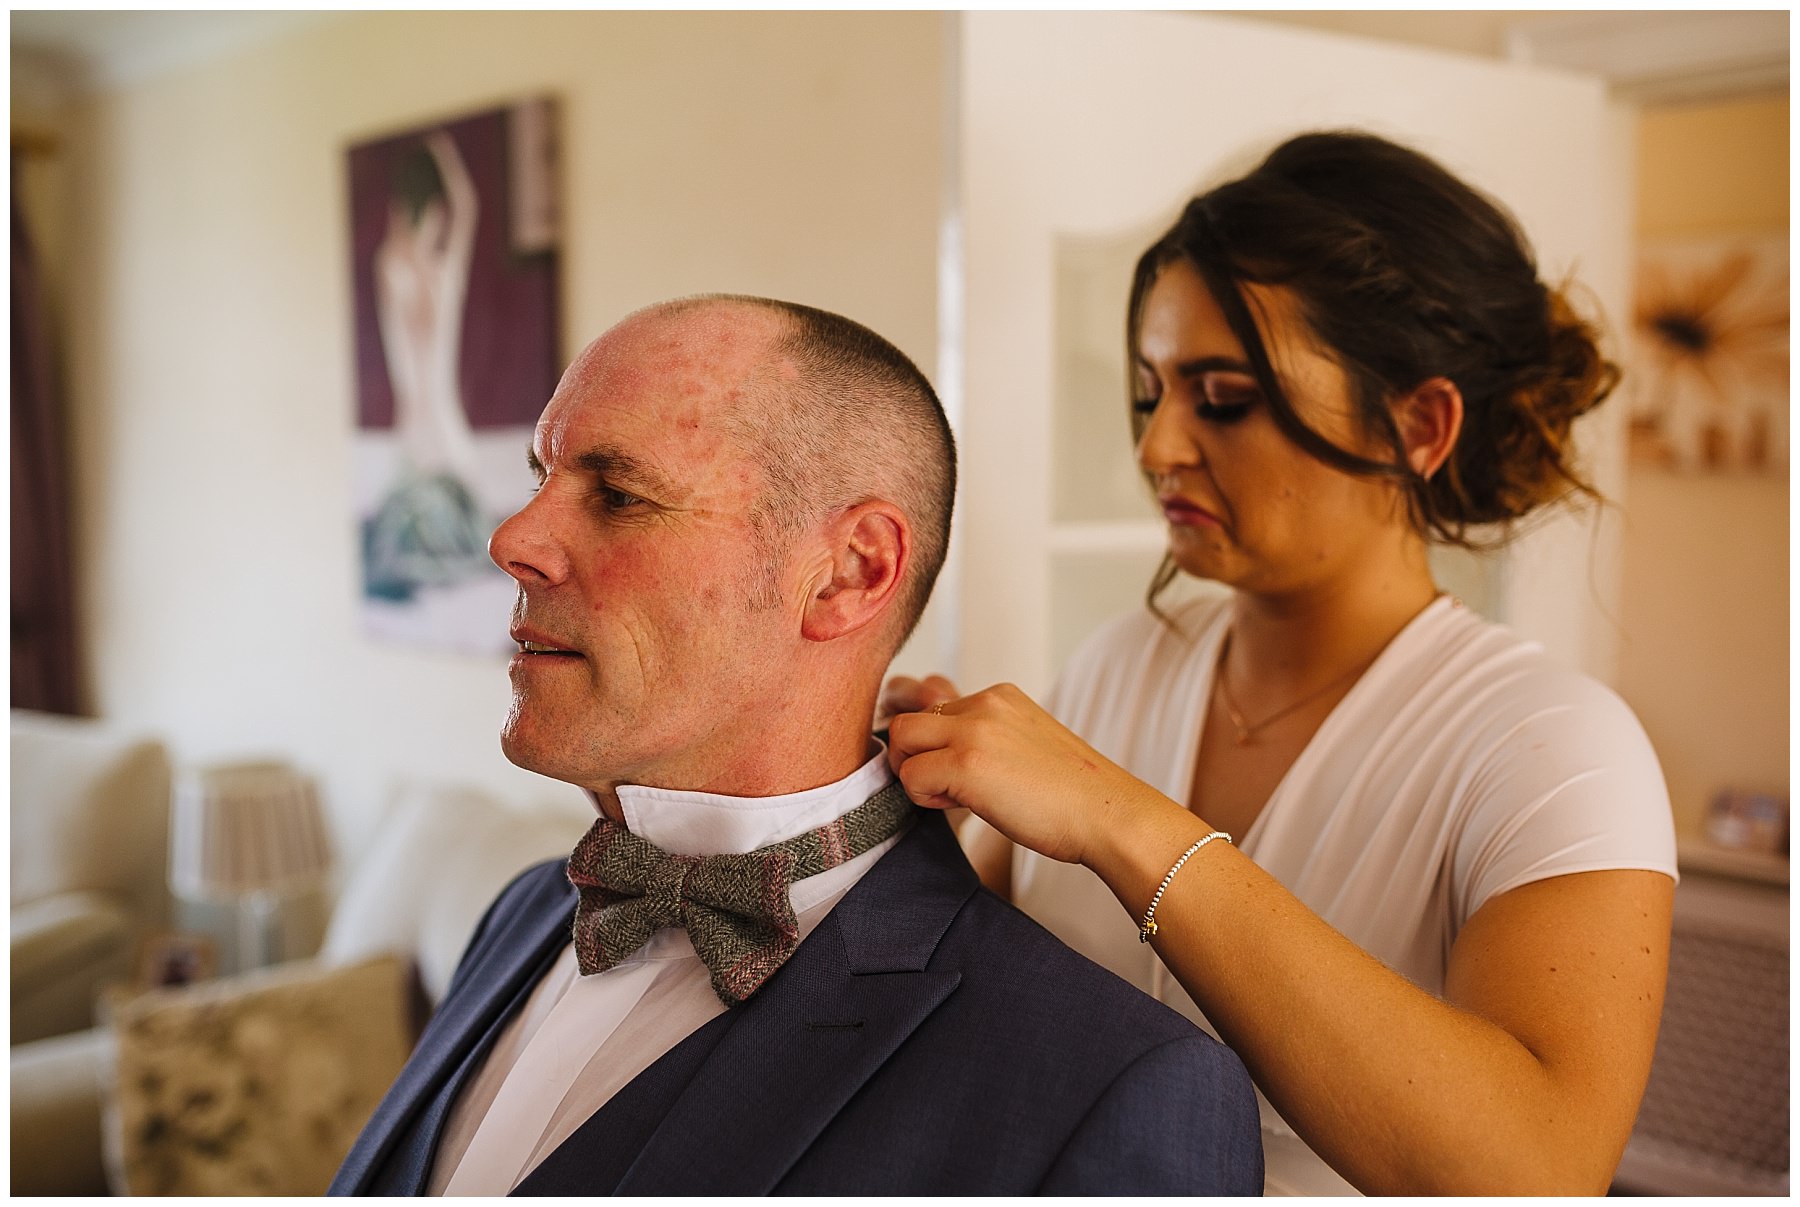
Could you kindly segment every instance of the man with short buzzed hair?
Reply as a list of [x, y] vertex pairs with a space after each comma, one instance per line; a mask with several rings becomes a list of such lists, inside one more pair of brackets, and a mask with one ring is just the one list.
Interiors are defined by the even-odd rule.
[[490, 555], [519, 584], [504, 752], [517, 764], [586, 788], [601, 816], [569, 858], [529, 869], [490, 907], [417, 1051], [340, 1170], [334, 1193], [1256, 1193], [1262, 1182], [1255, 1097], [1236, 1057], [1178, 1016], [1084, 960], [979, 886], [942, 817], [909, 802], [867, 727], [888, 661], [917, 621], [945, 553], [955, 481], [953, 440], [930, 384], [901, 352], [865, 328], [825, 311], [764, 299], [711, 295], [639, 310], [590, 345], [569, 368], [538, 424], [529, 457], [540, 489], [490, 540]]
[[917, 625], [946, 556], [956, 487], [955, 447], [948, 421], [928, 380], [904, 354], [876, 333], [840, 315], [796, 304], [752, 298], [717, 299], [770, 307], [789, 319], [790, 327], [777, 341], [777, 355], [797, 376], [772, 376], [766, 383], [772, 404], [759, 409], [755, 423], [735, 425], [770, 484], [756, 510], [771, 513], [781, 532], [795, 536], [806, 519], [866, 497], [890, 498], [913, 521], [916, 552], [896, 605], [898, 647]]

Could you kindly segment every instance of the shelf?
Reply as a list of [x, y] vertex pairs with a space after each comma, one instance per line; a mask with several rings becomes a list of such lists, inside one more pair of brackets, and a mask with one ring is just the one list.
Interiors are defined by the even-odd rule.
[[1719, 846], [1702, 837], [1679, 836], [1678, 841], [1678, 865], [1681, 871], [1726, 876], [1748, 881], [1785, 886], [1790, 882], [1790, 861], [1788, 857], [1764, 852], [1732, 849]]

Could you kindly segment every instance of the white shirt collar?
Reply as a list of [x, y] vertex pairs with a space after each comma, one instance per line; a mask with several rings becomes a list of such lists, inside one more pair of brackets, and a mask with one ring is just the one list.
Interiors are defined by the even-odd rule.
[[859, 807], [892, 779], [884, 743], [872, 738], [877, 753], [849, 776], [830, 784], [790, 794], [768, 797], [746, 797], [620, 784], [617, 795], [628, 830], [672, 854], [694, 856], [745, 853], [815, 829]]

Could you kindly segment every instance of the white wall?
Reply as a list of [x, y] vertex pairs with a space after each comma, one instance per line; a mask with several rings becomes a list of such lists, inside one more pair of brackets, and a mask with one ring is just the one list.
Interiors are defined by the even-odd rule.
[[[1615, 330], [1628, 313], [1631, 127], [1597, 79], [1247, 20], [1182, 14], [976, 13], [962, 18], [962, 164], [968, 268], [964, 529], [964, 674], [972, 684], [1007, 678], [1041, 692], [1053, 675], [1050, 596], [1057, 545], [1076, 525], [1052, 525], [1051, 427], [1055, 361], [1055, 247], [1064, 238], [1110, 242], [1135, 231], [1147, 243], [1195, 190], [1247, 169], [1284, 137], [1308, 129], [1356, 126], [1409, 142], [1507, 203], [1531, 237], [1547, 280], [1577, 275]], [[1613, 674], [1619, 575], [1616, 520], [1590, 515], [1550, 516], [1529, 530], [1506, 556], [1499, 616], [1571, 664], [1607, 679]], [[1583, 421], [1578, 436], [1599, 489], [1616, 499], [1621, 493], [1623, 409], [1604, 407]], [[1120, 580], [1116, 608], [1127, 609], [1141, 599], [1142, 581]], [[1125, 423], [1119, 397], [1110, 395], [1093, 404], [1114, 409]], [[1105, 338], [1117, 346], [1121, 312]]]
[[[1723, 787], [1787, 794], [1790, 781], [1790, 484], [1788, 474], [1677, 472], [1636, 464], [1629, 469], [1624, 550], [1625, 588], [1618, 622], [1623, 635], [1618, 689], [1642, 720], [1665, 769], [1679, 833], [1691, 837], [1702, 830], [1707, 801]], [[1637, 233], [1644, 238], [1785, 234], [1789, 224], [1789, 99], [1785, 92], [1722, 102], [1647, 110], [1638, 125]]]
[[[516, 802], [551, 799], [584, 809], [571, 790], [510, 767], [496, 745], [508, 691], [502, 660], [425, 654], [380, 645], [360, 635], [349, 471], [354, 418], [344, 148], [372, 136], [544, 90], [561, 97], [565, 153], [564, 336], [567, 355], [637, 305], [703, 289], [768, 293], [840, 310], [885, 333], [932, 372], [937, 339], [935, 262], [940, 178], [941, 19], [934, 14], [468, 13], [344, 14], [251, 49], [88, 100], [69, 116], [67, 224], [73, 234], [68, 337], [76, 469], [78, 567], [99, 714], [164, 733], [183, 762], [274, 752], [320, 774], [343, 841], [354, 850], [402, 779], [473, 780]], [[929, 623], [914, 661], [936, 664]]]
[[1679, 830], [1685, 837], [1701, 832], [1707, 801], [1723, 787], [1787, 794], [1790, 780], [1789, 625], [1789, 483], [1785, 476], [1690, 474], [1637, 466], [1631, 472], [1620, 693], [1639, 715], [1663, 765]]

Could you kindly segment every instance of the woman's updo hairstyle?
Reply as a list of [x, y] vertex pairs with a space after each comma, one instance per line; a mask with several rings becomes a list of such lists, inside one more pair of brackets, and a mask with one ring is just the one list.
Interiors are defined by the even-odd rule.
[[[1594, 330], [1575, 313], [1561, 292], [1541, 284], [1530, 248], [1513, 219], [1499, 206], [1418, 152], [1361, 132], [1324, 132], [1299, 135], [1276, 148], [1253, 172], [1193, 199], [1175, 224], [1137, 261], [1128, 316], [1128, 360], [1135, 364], [1144, 297], [1166, 266], [1184, 260], [1198, 271], [1241, 343], [1278, 427], [1303, 451], [1346, 472], [1390, 478], [1403, 486], [1415, 527], [1427, 537], [1473, 549], [1472, 526], [1505, 524], [1570, 493], [1596, 495], [1571, 464], [1571, 424], [1611, 392], [1619, 373], [1598, 351]], [[1290, 289], [1310, 330], [1346, 372], [1364, 430], [1393, 447], [1392, 461], [1369, 460], [1339, 448], [1302, 422], [1280, 386], [1240, 285], [1246, 281]], [[1429, 480], [1409, 466], [1389, 404], [1435, 376], [1454, 381], [1465, 401], [1462, 432], [1446, 464]]]

